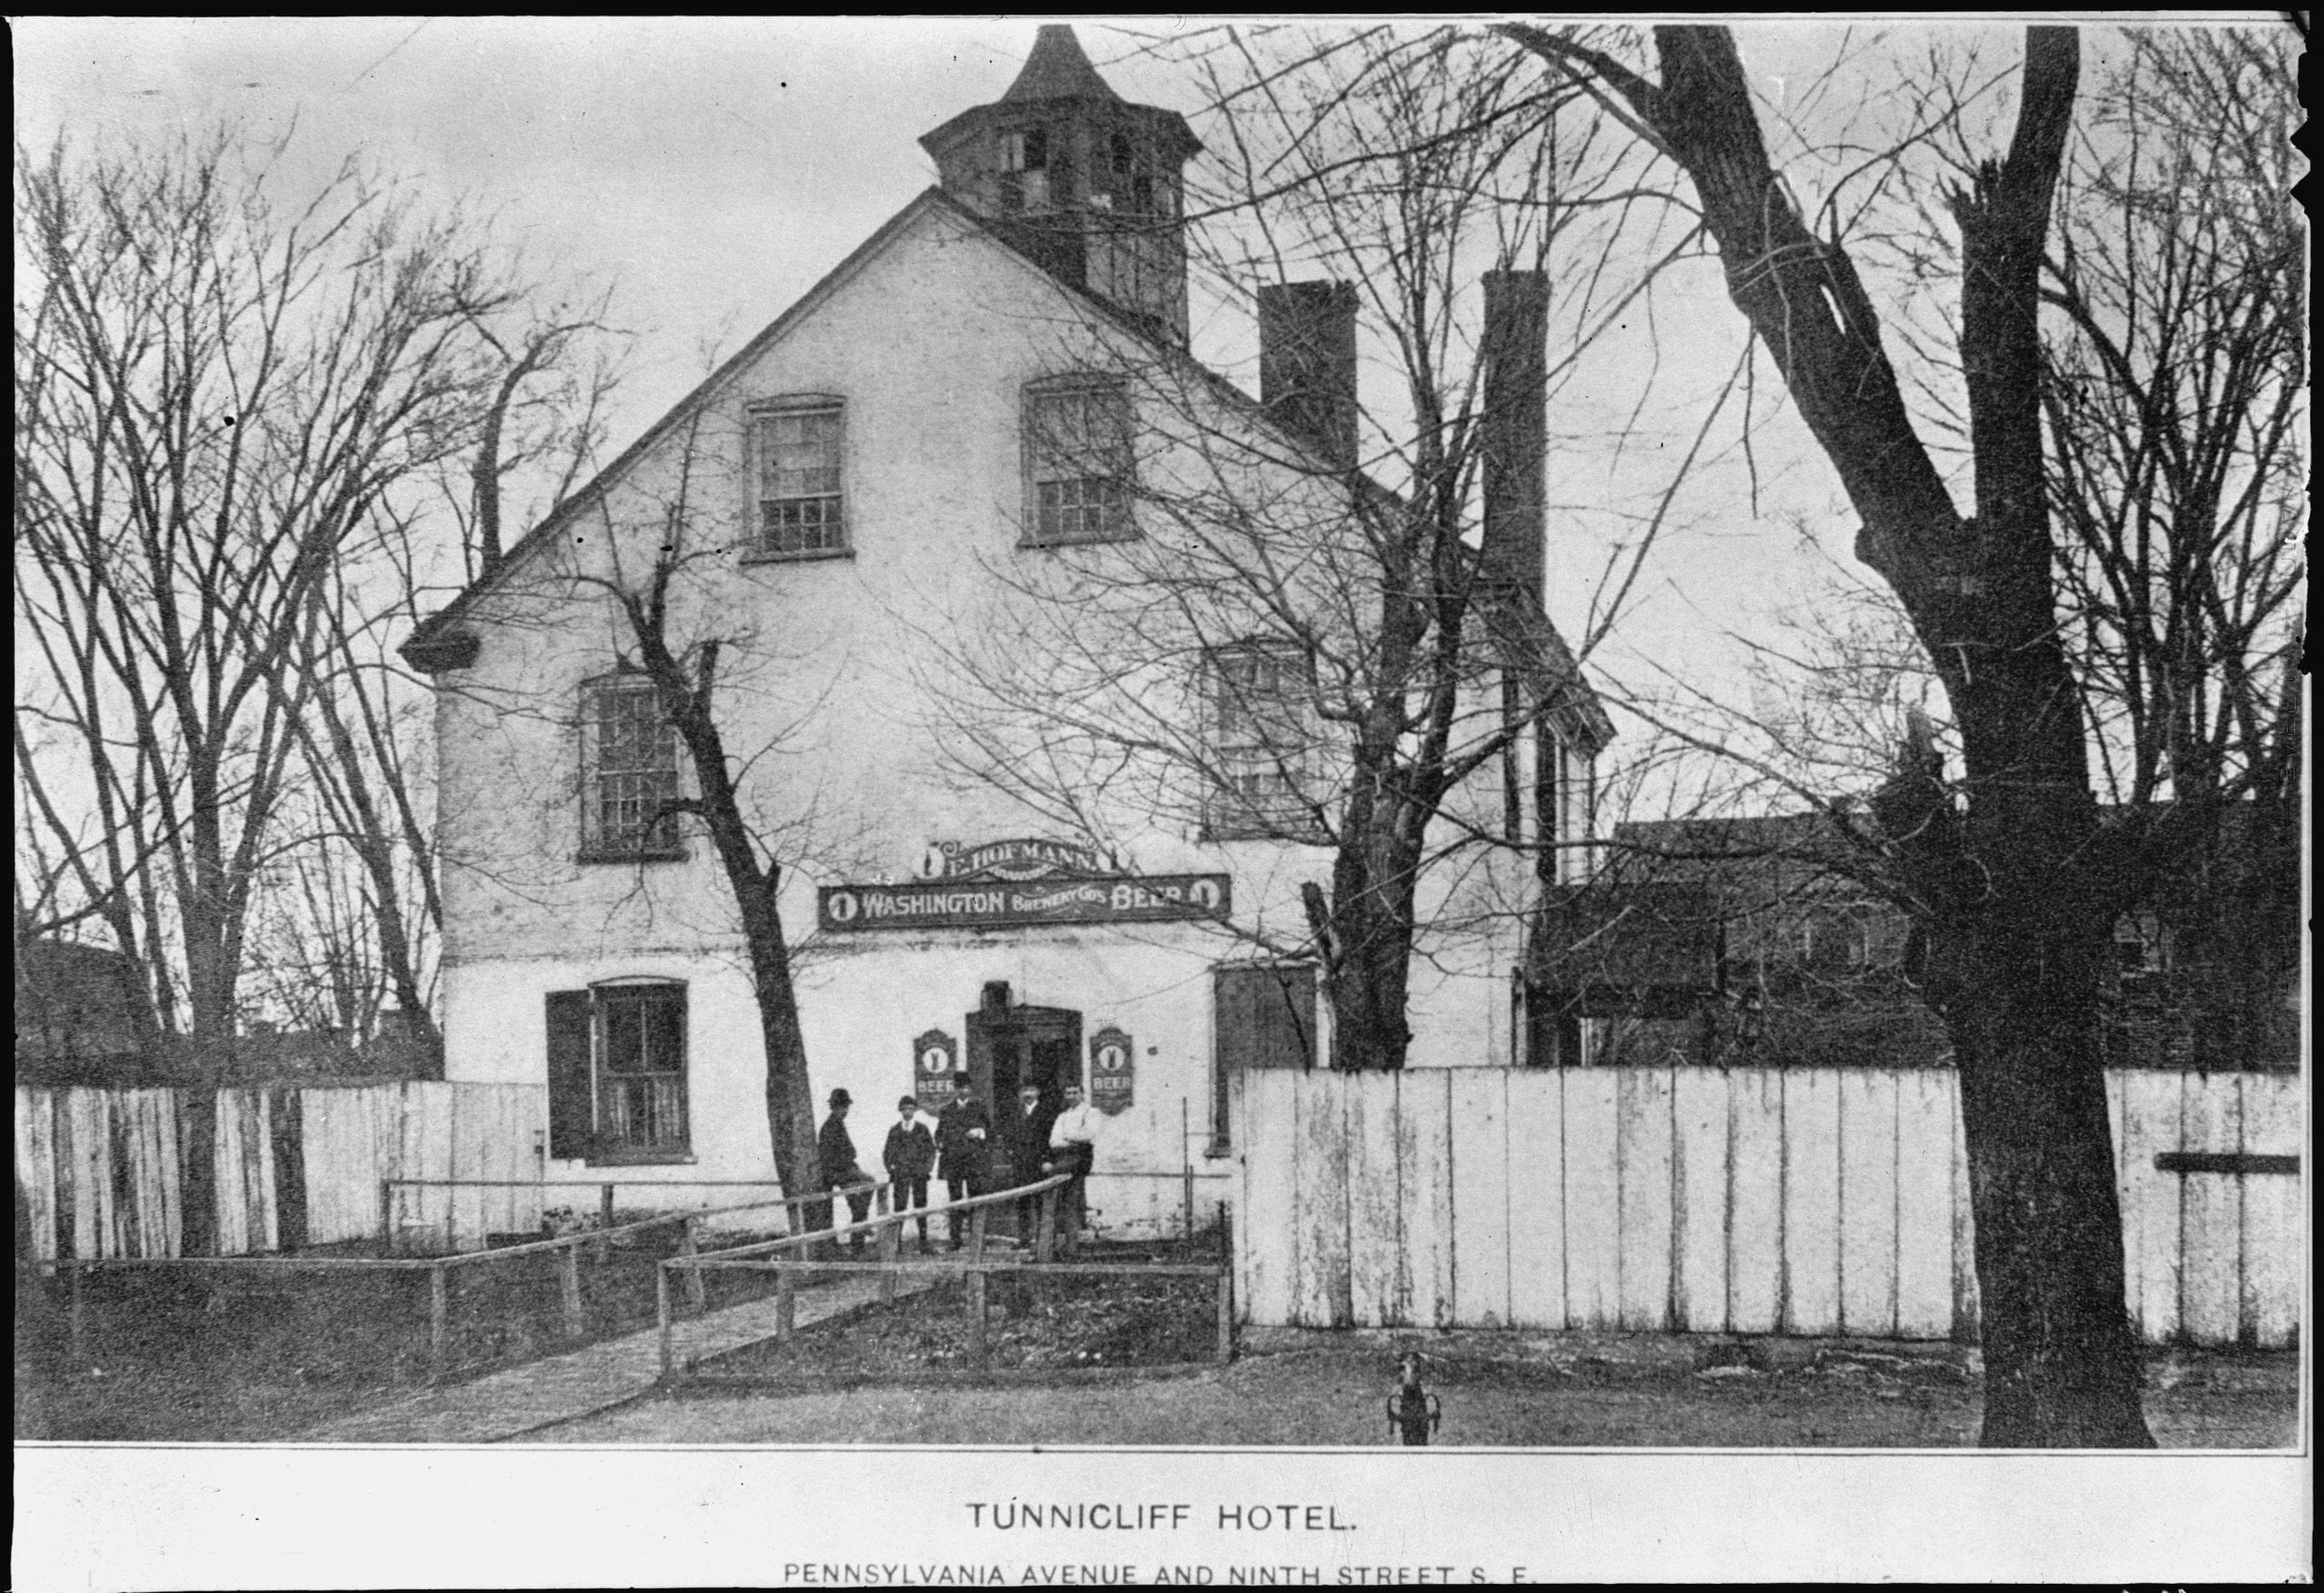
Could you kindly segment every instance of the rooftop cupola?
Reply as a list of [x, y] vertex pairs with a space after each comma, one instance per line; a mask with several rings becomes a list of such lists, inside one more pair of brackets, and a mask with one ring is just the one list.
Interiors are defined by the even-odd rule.
[[1111, 303], [1181, 344], [1187, 329], [1182, 167], [1201, 147], [1180, 113], [1126, 102], [1098, 75], [1068, 25], [1044, 25], [1022, 71], [1000, 100], [962, 113], [920, 140], [938, 165], [941, 190], [989, 221], [1052, 274]]

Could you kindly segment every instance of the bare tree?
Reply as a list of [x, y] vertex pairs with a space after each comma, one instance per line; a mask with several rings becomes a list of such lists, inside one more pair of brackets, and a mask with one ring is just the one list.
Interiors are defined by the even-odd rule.
[[[30, 829], [73, 890], [51, 917], [92, 912], [151, 974], [154, 1029], [185, 1031], [205, 1079], [231, 1065], [252, 902], [287, 844], [283, 810], [333, 709], [322, 687], [338, 609], [403, 495], [476, 443], [499, 369], [479, 330], [525, 297], [488, 236], [455, 213], [427, 214], [352, 161], [304, 200], [288, 196], [266, 151], [223, 132], [169, 147], [19, 152], [16, 200], [20, 271], [16, 301], [18, 621], [36, 666], [20, 674], [16, 735]], [[196, 1094], [187, 1136], [189, 1249], [207, 1247], [211, 1143], [206, 1095]]]
[[[782, 782], [788, 727], [814, 705], [782, 705], [764, 683], [796, 664], [752, 623], [753, 605], [734, 601], [734, 589], [768, 577], [736, 558], [739, 534], [713, 482], [732, 478], [738, 457], [714, 415], [694, 408], [671, 426], [651, 462], [601, 480], [557, 509], [553, 523], [567, 531], [509, 562], [478, 600], [499, 623], [569, 633], [576, 611], [611, 619], [616, 674], [635, 677], [659, 711], [655, 734], [674, 738], [685, 776], [641, 799], [633, 831], [674, 844], [688, 828], [707, 836], [728, 889], [727, 901], [708, 910], [739, 934], [758, 1015], [766, 1068], [764, 1099], [772, 1161], [786, 1194], [812, 1192], [817, 1174], [815, 1108], [794, 981], [801, 957], [787, 938], [778, 907], [793, 869], [822, 834], [809, 785]], [[537, 696], [477, 685], [445, 687], [489, 698], [497, 713], [539, 718], [546, 713]], [[421, 626], [407, 649], [422, 649], [460, 628], [458, 619], [440, 615]], [[648, 882], [641, 874], [634, 900], [642, 910], [659, 910]], [[448, 867], [473, 866], [466, 857], [448, 859]]]
[[[2098, 999], [2115, 913], [2154, 883], [2211, 801], [2201, 794], [2102, 825], [2090, 772], [2112, 729], [2093, 700], [2111, 688], [2093, 638], [2119, 663], [2145, 647], [2102, 585], [2155, 587], [2153, 565], [2125, 582], [2122, 552], [2158, 546], [2129, 455], [2100, 465], [2109, 411], [2170, 456], [2206, 432], [2272, 433], [2299, 372], [2271, 332], [2243, 388], [2177, 388], [2178, 371], [2152, 384], [2104, 356], [2109, 341], [2152, 349], [2158, 325], [2130, 339], [2107, 316], [2146, 312], [2139, 277], [2189, 241], [2131, 170], [2093, 177], [2087, 224], [2115, 240], [2102, 270], [2083, 243], [2051, 256], [2053, 198], [2070, 166], [2080, 53], [2073, 29], [2028, 32], [2016, 131], [2004, 159], [1981, 161], [1951, 195], [1961, 293], [1957, 345], [1976, 513], [1963, 515], [1924, 435], [1945, 436], [1944, 412], [1916, 421], [1881, 342], [1882, 323], [1838, 227], [1819, 237], [1768, 158], [1744, 67], [1723, 29], [1656, 29], [1657, 82], [1592, 44], [1523, 25], [1501, 29], [1569, 80], [1594, 83], [1691, 182], [1725, 265], [1728, 289], [1862, 517], [1856, 554], [1892, 588], [1949, 703], [1965, 772], [1952, 780], [1933, 733], [1917, 731], [1855, 836], [1913, 911], [1925, 943], [1927, 998], [1946, 1023], [1962, 1078], [1986, 1354], [1986, 1444], [2151, 1446], [2140, 1409], [2138, 1357], [2124, 1310], [2122, 1239], [2098, 1045]], [[2235, 664], [2212, 652], [2163, 695], [2113, 687], [2121, 712], [2189, 723], [2182, 697], [2250, 665], [2249, 637], [2234, 637]], [[2188, 262], [2185, 293], [2255, 303], [2247, 273], [2269, 274], [2272, 244]], [[2266, 465], [2220, 470], [2217, 454], [2187, 484], [2231, 476], [2266, 498]], [[2200, 511], [2171, 540], [2212, 546]], [[2270, 506], [2250, 522], [2263, 544], [2282, 536]], [[2045, 345], [2041, 311], [2045, 298], [2067, 313]], [[2188, 506], [2163, 494], [2146, 502], [2176, 525]], [[2262, 625], [2281, 600], [2265, 595], [2243, 614]], [[2180, 591], [2200, 607], [2207, 575]], [[2044, 465], [2045, 406], [2057, 464]]]
[[[1464, 937], [1520, 938], [1535, 874], [1554, 872], [1553, 835], [1531, 827], [1537, 793], [1559, 783], [1534, 749], [1569, 748], [1575, 786], [1610, 731], [1541, 608], [1543, 406], [1596, 340], [1641, 301], [1643, 284], [1609, 289], [1594, 273], [1617, 246], [1683, 253], [1692, 229], [1627, 190], [1624, 141], [1606, 136], [1574, 90], [1531, 90], [1490, 44], [1451, 30], [1332, 37], [1226, 31], [1191, 47], [1216, 122], [1216, 162], [1189, 195], [1193, 257], [1226, 294], [1261, 290], [1263, 405], [1255, 407], [1166, 345], [1099, 322], [1060, 339], [1059, 364], [1116, 378], [1113, 410], [1091, 397], [1032, 399], [1033, 451], [1059, 475], [1119, 494], [1091, 511], [1029, 499], [1025, 539], [1054, 556], [991, 569], [1002, 602], [943, 648], [944, 675], [929, 681], [958, 769], [1113, 851], [1128, 827], [1313, 847], [1329, 879], [1303, 880], [1304, 918], [1247, 928], [1271, 950], [1320, 958], [1333, 1014], [1334, 1067], [1401, 1068], [1414, 958], [1458, 958]], [[1359, 358], [1377, 359], [1393, 375], [1369, 405], [1356, 392]], [[1551, 301], [1549, 271], [1575, 284]]]

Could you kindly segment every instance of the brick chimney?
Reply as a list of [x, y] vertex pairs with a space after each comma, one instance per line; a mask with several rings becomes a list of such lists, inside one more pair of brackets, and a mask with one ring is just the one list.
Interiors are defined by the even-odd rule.
[[1482, 560], [1486, 578], [1521, 592], [1535, 610], [1542, 607], [1546, 525], [1546, 356], [1549, 286], [1545, 271], [1494, 271], [1484, 274], [1482, 473], [1483, 528]]
[[1261, 400], [1275, 423], [1315, 449], [1325, 463], [1336, 469], [1352, 469], [1356, 466], [1358, 440], [1355, 334], [1357, 295], [1353, 284], [1319, 280], [1260, 287], [1258, 293]]

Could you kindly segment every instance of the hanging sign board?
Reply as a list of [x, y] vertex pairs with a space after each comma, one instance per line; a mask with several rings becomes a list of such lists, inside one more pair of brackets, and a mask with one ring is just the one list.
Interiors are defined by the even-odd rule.
[[931, 1029], [913, 1041], [913, 1092], [925, 1111], [937, 1115], [955, 1098], [951, 1079], [957, 1068], [957, 1047], [953, 1038], [940, 1030]]
[[1126, 923], [1226, 919], [1231, 911], [1229, 875], [1186, 874], [1079, 879], [1058, 878], [1019, 883], [999, 880], [901, 885], [843, 885], [818, 890], [818, 927], [827, 931], [905, 930], [933, 928]]
[[1106, 1114], [1117, 1115], [1133, 1105], [1135, 1064], [1133, 1037], [1118, 1028], [1109, 1026], [1098, 1030], [1090, 1038], [1090, 1104]]

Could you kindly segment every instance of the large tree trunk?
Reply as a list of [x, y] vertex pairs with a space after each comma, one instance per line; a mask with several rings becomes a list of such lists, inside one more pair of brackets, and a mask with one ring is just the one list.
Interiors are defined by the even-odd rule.
[[2100, 978], [2119, 882], [2096, 877], [2091, 860], [2097, 832], [2079, 694], [2059, 636], [2043, 473], [2037, 320], [2039, 260], [2079, 78], [2078, 42], [2073, 29], [2029, 29], [2020, 118], [2006, 161], [1987, 163], [1953, 203], [1962, 230], [1963, 293], [1960, 347], [1968, 389], [1977, 516], [1962, 516], [1915, 428], [1881, 343], [1879, 320], [1842, 244], [1811, 231], [1767, 157], [1740, 56], [1724, 28], [1658, 27], [1659, 86], [1598, 54], [1521, 25], [1503, 30], [1548, 59], [1592, 72], [1624, 95], [1694, 182], [1735, 303], [1750, 322], [1862, 519], [1856, 551], [1896, 592], [1948, 693], [1965, 756], [1963, 811], [1924, 753], [1876, 806], [1930, 955], [1929, 996], [1955, 1038], [1972, 1187], [1987, 1387], [1986, 1444], [2147, 1447], [2137, 1353], [2124, 1306], [2122, 1242], [2098, 1047]]
[[783, 1195], [793, 1197], [811, 1193], [819, 1182], [813, 1098], [786, 939], [778, 908], [783, 867], [775, 859], [761, 863], [713, 708], [719, 650], [715, 643], [703, 644], [693, 677], [670, 648], [665, 633], [666, 589], [675, 566], [666, 558], [657, 565], [650, 596], [619, 594], [646, 671], [662, 691], [698, 783], [700, 796], [671, 806], [704, 819], [734, 897], [748, 950], [765, 1056], [765, 1104], [771, 1153]]
[[[2122, 1232], [2093, 993], [2106, 940], [2085, 934], [2065, 937], [2008, 922], [2029, 904], [2004, 902], [1991, 910], [1960, 952], [1965, 983], [1947, 1017], [1956, 1060], [1968, 1161], [1985, 1372], [1982, 1443], [1990, 1447], [2152, 1447], [2141, 1411], [2139, 1356], [2125, 1307]], [[2043, 955], [2026, 959], [2026, 942], [2039, 935]]]

